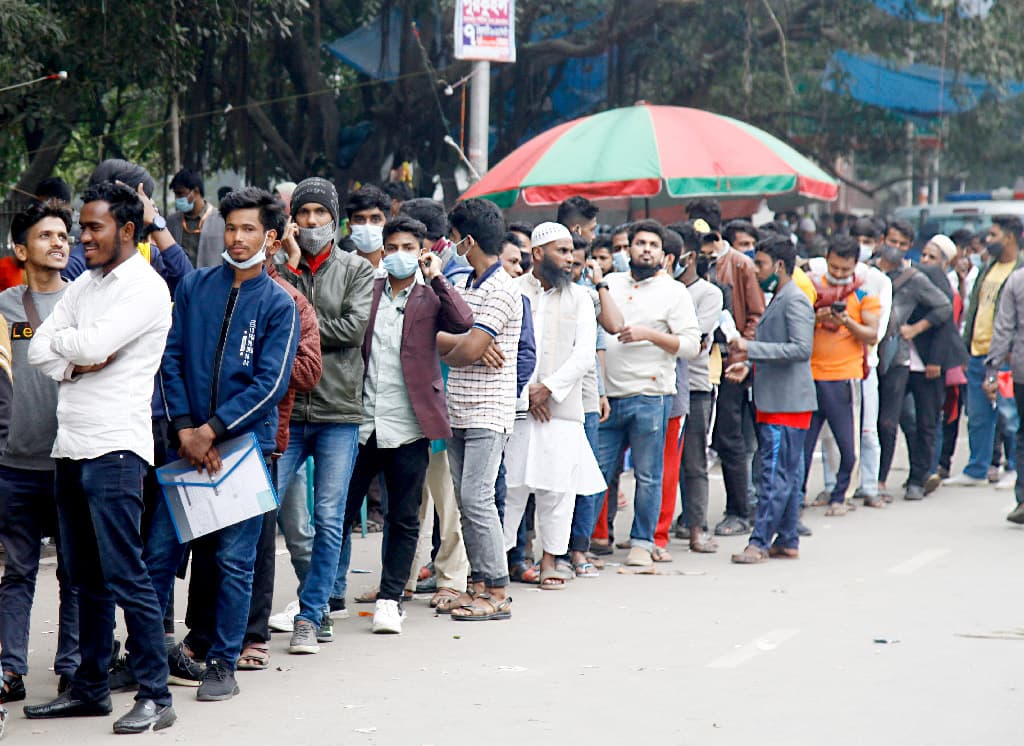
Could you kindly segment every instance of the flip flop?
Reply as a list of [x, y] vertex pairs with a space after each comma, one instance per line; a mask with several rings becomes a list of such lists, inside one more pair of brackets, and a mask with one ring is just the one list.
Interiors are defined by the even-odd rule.
[[593, 578], [600, 577], [600, 574], [597, 570], [596, 566], [589, 561], [574, 564], [573, 567], [576, 577], [581, 578]]
[[673, 562], [673, 556], [664, 548], [655, 546], [652, 552], [652, 558], [654, 562], [661, 563], [668, 563]]
[[554, 569], [542, 569], [540, 573], [540, 588], [543, 590], [560, 590], [564, 589], [567, 582], [561, 573]]

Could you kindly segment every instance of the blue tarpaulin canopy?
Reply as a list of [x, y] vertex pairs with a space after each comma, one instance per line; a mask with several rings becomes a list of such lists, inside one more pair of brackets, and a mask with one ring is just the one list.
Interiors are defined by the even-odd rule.
[[828, 90], [847, 93], [859, 101], [909, 115], [932, 115], [961, 113], [975, 108], [987, 94], [1003, 99], [1017, 96], [1024, 92], [1024, 83], [1017, 81], [1006, 82], [999, 88], [982, 77], [962, 75], [932, 65], [920, 64], [899, 64], [871, 55], [857, 55], [841, 50], [834, 53], [826, 70], [822, 85]]
[[400, 10], [392, 8], [389, 18], [387, 44], [382, 44], [383, 36], [383, 15], [376, 16], [371, 21], [348, 34], [323, 45], [324, 49], [349, 66], [370, 77], [380, 80], [398, 77], [400, 66], [400, 51], [403, 16]]
[[[875, 5], [888, 14], [915, 21], [922, 22], [941, 23], [943, 20], [941, 16], [929, 13], [921, 9], [918, 2], [914, 0], [874, 0]], [[984, 17], [994, 4], [994, 0], [959, 0], [956, 4], [958, 14], [962, 17]]]

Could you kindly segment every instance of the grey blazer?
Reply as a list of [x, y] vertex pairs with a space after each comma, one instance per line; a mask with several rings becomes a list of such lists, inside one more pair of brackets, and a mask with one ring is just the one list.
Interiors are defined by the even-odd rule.
[[757, 325], [755, 340], [748, 343], [747, 359], [755, 365], [753, 388], [755, 406], [763, 412], [778, 413], [815, 411], [817, 407], [815, 388], [810, 366], [815, 324], [815, 314], [811, 303], [795, 282], [790, 281], [774, 296]]

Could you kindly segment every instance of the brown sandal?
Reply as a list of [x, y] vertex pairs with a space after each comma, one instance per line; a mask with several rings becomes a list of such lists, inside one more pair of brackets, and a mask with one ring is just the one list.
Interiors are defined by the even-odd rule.
[[755, 564], [764, 562], [769, 559], [769, 552], [752, 545], [748, 545], [742, 553], [732, 554], [731, 561], [736, 564]]
[[442, 601], [446, 599], [450, 599], [454, 600], [460, 597], [461, 593], [451, 588], [445, 587], [441, 587], [433, 595], [429, 603], [430, 608], [437, 608]]
[[450, 614], [453, 609], [469, 606], [477, 595], [471, 587], [464, 592], [454, 597], [449, 596], [439, 599], [434, 608], [438, 614]]
[[848, 511], [848, 506], [844, 503], [830, 503], [824, 514], [826, 516], [838, 517], [847, 515]]
[[[459, 608], [464, 613], [452, 613], [451, 617], [453, 621], [478, 621], [503, 620], [511, 618], [511, 596], [496, 603], [492, 596], [486, 593], [477, 594], [471, 604], [465, 605]], [[480, 605], [481, 600], [486, 605]]]
[[237, 663], [237, 670], [264, 670], [268, 668], [270, 664], [270, 659], [269, 646], [265, 643], [252, 642], [246, 645], [243, 649]]
[[886, 507], [886, 503], [882, 496], [878, 495], [870, 496], [871, 495], [866, 495], [863, 502], [864, 506], [870, 508], [882, 509]]

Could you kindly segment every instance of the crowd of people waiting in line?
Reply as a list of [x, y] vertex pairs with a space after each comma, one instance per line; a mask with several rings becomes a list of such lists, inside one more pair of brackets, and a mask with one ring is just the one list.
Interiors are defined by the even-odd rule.
[[[271, 629], [290, 632], [289, 654], [314, 654], [333, 639], [333, 620], [345, 616], [352, 532], [368, 494], [378, 493], [383, 534], [380, 585], [357, 599], [374, 603], [372, 632], [399, 634], [413, 592], [431, 592], [430, 607], [460, 623], [511, 618], [511, 581], [556, 591], [575, 578], [595, 577], [616, 545], [629, 551], [625, 563], [641, 572], [668, 561], [670, 533], [700, 554], [717, 552], [716, 536], [750, 535], [734, 564], [798, 558], [805, 502], [840, 517], [856, 507], [882, 508], [894, 498], [889, 476], [901, 427], [911, 462], [902, 497], [919, 501], [942, 483], [1017, 485], [1018, 506], [1008, 518], [1024, 523], [1024, 460], [1014, 444], [1024, 393], [1024, 276], [1020, 219], [997, 216], [985, 235], [931, 236], [915, 264], [906, 258], [916, 236], [909, 223], [859, 218], [818, 237], [813, 222], [724, 220], [716, 200], [689, 201], [685, 220], [668, 226], [647, 218], [598, 234], [598, 206], [578, 196], [561, 203], [552, 222], [508, 224], [493, 202], [465, 199], [451, 210], [393, 185], [360, 187], [341, 204], [333, 183], [315, 177], [268, 192], [251, 186], [223, 193], [215, 209], [198, 174], [182, 170], [171, 182], [177, 212], [164, 219], [153, 202], [154, 181], [142, 167], [111, 159], [97, 166], [84, 193], [74, 241], [69, 189], [51, 180], [12, 223], [14, 252], [24, 280], [0, 295], [0, 540], [6, 553], [0, 593], [1, 704], [25, 700], [30, 616], [43, 537], [55, 539], [60, 597], [56, 700], [23, 708], [28, 718], [110, 715], [112, 690], [137, 687], [135, 706], [113, 724], [119, 734], [164, 728], [175, 721], [168, 684], [196, 687], [200, 701], [226, 700], [239, 693], [235, 671], [269, 667]], [[153, 469], [179, 458], [216, 475], [225, 440], [255, 435], [277, 492], [279, 507], [182, 544]], [[283, 534], [298, 584], [296, 602], [272, 615], [277, 531]], [[629, 539], [615, 542], [620, 476], [630, 468], [635, 480]], [[708, 521], [708, 484], [712, 458], [720, 462], [727, 502], [721, 521]], [[191, 559], [186, 637], [174, 637], [174, 586]], [[948, 474], [965, 404], [971, 456], [963, 475]], [[808, 497], [808, 474], [820, 442], [826, 489]], [[114, 636], [115, 604], [125, 612], [125, 656]], [[416, 554], [421, 534], [431, 550], [426, 566]]]

